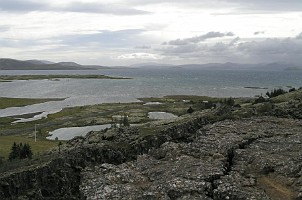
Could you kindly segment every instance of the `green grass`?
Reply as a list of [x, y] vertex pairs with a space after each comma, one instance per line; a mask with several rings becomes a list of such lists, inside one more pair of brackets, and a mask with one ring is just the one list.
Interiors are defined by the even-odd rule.
[[32, 138], [25, 136], [0, 136], [0, 156], [6, 157], [4, 158], [7, 159], [11, 149], [11, 147], [13, 144], [13, 142], [20, 143], [28, 143], [31, 147], [34, 156], [38, 154], [39, 152], [43, 152], [48, 150], [52, 148], [57, 146], [59, 142], [58, 141], [54, 141], [43, 139], [38, 138], [36, 143], [34, 140], [34, 138]]
[[219, 98], [203, 96], [187, 95], [168, 95], [170, 96], [159, 97], [141, 98], [138, 99], [145, 102], [153, 102], [170, 103], [178, 102], [181, 103], [197, 102], [208, 101], [217, 102], [224, 99], [225, 98]]
[[14, 119], [7, 117], [2, 117], [4, 118], [0, 118], [0, 128], [2, 124], [9, 124], [13, 122], [14, 121], [16, 121]]
[[[51, 114], [46, 118], [31, 122], [11, 124], [15, 117], [0, 118], [0, 154], [7, 156], [14, 141], [19, 142], [30, 142], [32, 145], [33, 139], [27, 136], [32, 134], [34, 130], [35, 124], [38, 124], [37, 129], [39, 133], [39, 142], [34, 143], [32, 147], [34, 151], [41, 152], [48, 149], [53, 146], [56, 146], [56, 143], [52, 141], [47, 141], [45, 138], [49, 132], [59, 128], [77, 126], [83, 126], [112, 123], [112, 115], [123, 115], [126, 113], [129, 117], [129, 122], [134, 124], [150, 122], [154, 120], [148, 118], [148, 112], [168, 112], [180, 116], [187, 114], [187, 109], [191, 106], [193, 106], [195, 102], [210, 100], [214, 100], [215, 98], [192, 96], [169, 96], [161, 98], [149, 98], [141, 99], [145, 102], [125, 103], [111, 103], [96, 105], [80, 106], [78, 107], [66, 108], [57, 113]], [[152, 127], [144, 127], [142, 132], [147, 135], [158, 134], [158, 128], [155, 132], [155, 127], [151, 126]], [[39, 102], [42, 100], [24, 99], [11, 99], [18, 102], [27, 103]], [[157, 105], [142, 105], [146, 102], [151, 101], [149, 100], [163, 102], [163, 104]], [[198, 107], [194, 110], [198, 112]], [[182, 100], [190, 100], [185, 102]], [[6, 98], [6, 103], [9, 101]]]
[[270, 101], [275, 102], [273, 103], [277, 103], [286, 102], [291, 100], [300, 99], [301, 101], [302, 97], [302, 89], [301, 89], [291, 92], [271, 98]]
[[[151, 121], [148, 117], [148, 112], [168, 112], [180, 116], [186, 114], [189, 107], [193, 104], [189, 102], [183, 102], [184, 99], [192, 99], [196, 100], [205, 99], [205, 97], [189, 96], [172, 96], [174, 97], [153, 98], [157, 101], [165, 102], [164, 104], [158, 105], [143, 105], [144, 102], [126, 103], [111, 103], [96, 105], [80, 106], [78, 107], [66, 108], [57, 113], [51, 114], [46, 118], [31, 122], [11, 124], [15, 117], [0, 118], [0, 135], [16, 135], [29, 134], [33, 132], [34, 126], [35, 124], [39, 124], [38, 129], [43, 136], [47, 136], [47, 133], [56, 129], [64, 127], [79, 126], [84, 126], [102, 124], [107, 124], [112, 122], [112, 115], [123, 115], [126, 113], [129, 117], [130, 123], [143, 123]], [[147, 98], [145, 102], [150, 100]]]
[[12, 98], [0, 97], [0, 109], [2, 109], [10, 107], [19, 107], [29, 105], [35, 104], [42, 103], [50, 101], [60, 101], [64, 99], [38, 99], [20, 98]]

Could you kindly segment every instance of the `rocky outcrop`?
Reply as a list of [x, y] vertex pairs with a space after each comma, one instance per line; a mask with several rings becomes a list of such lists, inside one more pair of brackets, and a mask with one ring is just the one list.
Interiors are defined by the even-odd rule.
[[302, 159], [301, 161], [302, 122], [295, 120], [271, 118], [263, 118], [243, 120], [218, 122], [193, 131], [195, 136], [188, 140], [173, 140], [165, 142], [158, 149], [152, 149], [146, 154], [140, 156], [135, 160], [118, 165], [104, 164], [88, 167], [82, 172], [83, 178], [81, 186], [81, 191], [87, 199], [213, 199], [217, 200], [222, 199], [299, 199], [302, 186], [301, 171]]
[[302, 119], [302, 101], [300, 100], [294, 100], [292, 101], [286, 102], [284, 103], [276, 104], [272, 110], [272, 111], [271, 115], [285, 118], [291, 117], [297, 119]]
[[[85, 138], [79, 137], [69, 141], [65, 147], [61, 152], [52, 152], [52, 159], [48, 162], [43, 164], [6, 173], [0, 176], [0, 199], [15, 199], [19, 198], [26, 199], [82, 199], [83, 196], [79, 189], [81, 181], [81, 170], [89, 165], [94, 165], [98, 163], [103, 163], [120, 164], [131, 160], [135, 160], [138, 155], [148, 152], [152, 148], [157, 148], [165, 142], [172, 140], [181, 138], [181, 134], [188, 134], [188, 131], [200, 128], [205, 122], [201, 117], [188, 122], [179, 124], [175, 126], [171, 126], [167, 131], [168, 134], [164, 131], [159, 132], [158, 135], [150, 135], [142, 136], [140, 132], [135, 128], [128, 128], [112, 130], [109, 138], [102, 133], [92, 133]], [[173, 136], [172, 132], [181, 129], [181, 132]]]
[[74, 162], [77, 160], [63, 158], [59, 158], [53, 160], [48, 163], [41, 166], [30, 169], [20, 172], [15, 172], [8, 175], [2, 176], [0, 179], [0, 198], [3, 199], [71, 199], [82, 199], [83, 197], [79, 191], [80, 177], [80, 167], [81, 163]]
[[163, 125], [160, 130], [156, 129], [151, 133], [147, 134], [144, 129], [130, 128], [111, 130], [105, 133], [91, 133], [85, 138], [79, 137], [68, 142], [61, 152], [60, 156], [41, 166], [17, 172], [1, 175], [0, 180], [0, 199], [121, 199], [203, 199], [207, 200], [230, 199], [302, 199], [302, 150], [302, 121], [282, 118], [266, 117], [215, 122], [209, 118], [199, 117], [179, 123]]

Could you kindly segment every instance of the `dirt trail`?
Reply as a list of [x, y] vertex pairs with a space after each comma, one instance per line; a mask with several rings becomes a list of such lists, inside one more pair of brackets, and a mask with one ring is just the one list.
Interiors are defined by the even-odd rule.
[[260, 187], [264, 189], [265, 191], [269, 196], [272, 200], [293, 200], [295, 196], [297, 196], [289, 187], [275, 180], [274, 179], [274, 178], [266, 176], [265, 176], [258, 178], [258, 183]]

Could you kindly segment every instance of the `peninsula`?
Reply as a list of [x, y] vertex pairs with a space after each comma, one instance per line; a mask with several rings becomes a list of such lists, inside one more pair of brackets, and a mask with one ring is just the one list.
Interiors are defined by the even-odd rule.
[[129, 78], [121, 77], [117, 77], [102, 75], [63, 75], [59, 74], [61, 75], [0, 75], [0, 82], [4, 82], [16, 80], [42, 80], [46, 79], [50, 80], [67, 79], [131, 79]]

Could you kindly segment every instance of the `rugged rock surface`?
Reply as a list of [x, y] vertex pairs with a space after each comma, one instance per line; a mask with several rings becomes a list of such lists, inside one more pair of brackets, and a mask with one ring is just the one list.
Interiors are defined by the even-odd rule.
[[118, 165], [104, 164], [87, 167], [82, 173], [83, 177], [80, 189], [87, 199], [206, 199], [279, 199], [301, 199], [302, 180], [301, 176], [302, 160], [302, 121], [267, 117], [233, 121], [225, 121], [207, 125], [197, 130], [186, 140], [171, 140], [164, 143], [158, 148], [150, 149], [148, 153], [140, 156], [135, 160]]
[[12, 200], [19, 199], [82, 199], [83, 197], [79, 190], [80, 178], [80, 171], [79, 164], [73, 159], [65, 159], [60, 158], [52, 160], [48, 163], [38, 167], [34, 167], [20, 172], [14, 172], [6, 174], [0, 176], [0, 199], [10, 199]]
[[202, 116], [185, 121], [174, 123], [162, 124], [160, 129], [154, 127], [154, 131], [148, 132], [139, 128], [130, 128], [111, 130], [105, 133], [91, 133], [85, 138], [80, 137], [68, 142], [57, 157], [42, 165], [0, 175], [0, 199], [160, 199], [232, 199], [236, 200], [251, 199], [302, 199], [302, 121], [293, 119], [269, 117], [264, 117], [235, 120], [228, 120], [212, 123], [216, 120]]
[[[65, 147], [61, 147], [61, 152], [52, 152], [48, 162], [32, 165], [34, 166], [24, 167], [17, 170], [8, 171], [0, 175], [0, 199], [83, 199], [83, 196], [79, 189], [81, 178], [81, 171], [85, 166], [100, 163], [105, 163], [120, 164], [130, 160], [134, 160], [138, 154], [146, 153], [151, 148], [156, 148], [167, 141], [175, 139], [181, 139], [208, 122], [201, 118], [197, 118], [180, 124], [174, 125], [162, 132], [156, 131], [156, 135], [144, 135], [135, 128], [111, 130], [107, 133], [92, 133], [85, 138], [79, 137], [69, 141]], [[175, 130], [178, 134], [172, 134]]]

